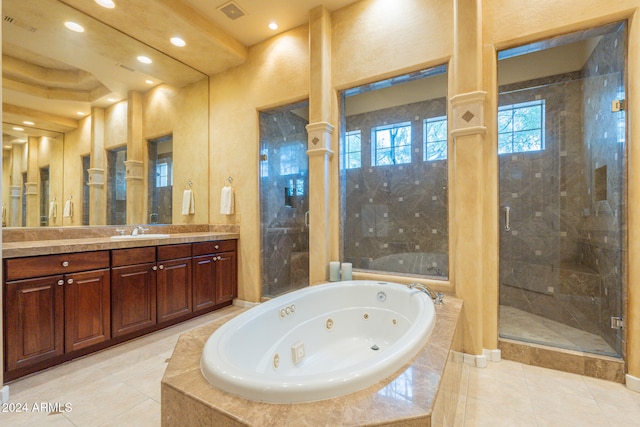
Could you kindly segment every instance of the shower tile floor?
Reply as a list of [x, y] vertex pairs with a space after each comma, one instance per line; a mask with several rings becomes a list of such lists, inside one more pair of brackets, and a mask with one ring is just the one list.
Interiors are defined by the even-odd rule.
[[499, 332], [501, 337], [534, 343], [559, 347], [567, 349], [610, 356], [619, 357], [617, 352], [601, 337], [563, 324], [510, 306], [500, 305]]
[[[35, 426], [115, 426], [160, 427], [160, 381], [178, 338], [181, 333], [236, 312], [243, 308], [229, 307], [218, 311], [48, 370], [14, 382], [10, 384], [11, 404], [25, 404], [30, 408], [39, 403], [71, 403], [71, 411], [58, 413], [40, 412], [0, 412], [0, 427]], [[456, 427], [477, 426], [565, 426], [569, 427], [610, 426], [640, 426], [640, 394], [630, 391], [620, 384], [522, 364], [505, 360], [482, 369], [463, 366]]]

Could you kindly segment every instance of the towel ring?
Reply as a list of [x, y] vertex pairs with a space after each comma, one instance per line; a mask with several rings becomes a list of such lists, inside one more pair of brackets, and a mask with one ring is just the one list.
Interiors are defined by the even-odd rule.
[[191, 189], [193, 185], [193, 184], [192, 180], [189, 180], [187, 184], [187, 189]]
[[225, 183], [225, 187], [226, 185], [227, 181], [231, 187], [233, 184], [233, 178], [230, 176], [226, 178]]

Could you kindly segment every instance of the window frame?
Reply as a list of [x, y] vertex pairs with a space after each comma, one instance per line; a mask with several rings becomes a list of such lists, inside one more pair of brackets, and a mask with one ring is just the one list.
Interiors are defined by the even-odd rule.
[[[498, 107], [497, 117], [496, 121], [497, 123], [498, 155], [506, 154], [529, 153], [544, 151], [546, 146], [545, 141], [545, 133], [546, 119], [545, 110], [546, 104], [544, 99], [533, 100], [509, 104]], [[513, 128], [514, 117], [518, 110], [537, 106], [540, 110], [540, 118], [539, 127], [533, 127], [515, 130]], [[515, 140], [514, 136], [518, 134], [522, 134], [526, 132], [531, 132], [538, 131], [540, 141], [539, 148], [529, 149], [516, 149]], [[500, 131], [500, 121], [501, 113], [507, 111], [511, 111], [511, 131]], [[511, 135], [510, 140], [510, 151], [501, 151], [501, 146], [500, 139], [501, 135]]]
[[[385, 124], [371, 127], [371, 165], [376, 167], [381, 166], [390, 166], [408, 164], [412, 163], [412, 134], [412, 125], [411, 121], [405, 121], [389, 124]], [[404, 128], [408, 128], [408, 143], [400, 145], [395, 143], [393, 137], [390, 141], [390, 146], [383, 150], [379, 149], [379, 146], [377, 134], [384, 131]], [[408, 147], [408, 161], [398, 163], [396, 154], [399, 147]], [[390, 155], [391, 163], [385, 164], [380, 164], [378, 161], [378, 153], [386, 150], [390, 150]]]

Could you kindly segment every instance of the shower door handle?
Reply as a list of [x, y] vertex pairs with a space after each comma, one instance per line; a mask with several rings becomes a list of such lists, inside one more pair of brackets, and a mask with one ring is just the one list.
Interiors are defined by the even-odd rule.
[[505, 226], [504, 224], [505, 231], [509, 231], [511, 230], [510, 223], [510, 206], [509, 208], [508, 206], [504, 208], [504, 216]]
[[306, 211], [305, 214], [305, 218], [304, 223], [305, 221], [305, 227], [309, 228], [309, 215], [310, 211]]

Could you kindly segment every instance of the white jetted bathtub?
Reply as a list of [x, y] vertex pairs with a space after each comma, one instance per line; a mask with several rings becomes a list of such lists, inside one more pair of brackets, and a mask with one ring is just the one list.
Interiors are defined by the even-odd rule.
[[331, 398], [361, 390], [382, 380], [397, 371], [412, 359], [425, 344], [435, 324], [435, 312], [433, 302], [424, 292], [394, 283], [370, 281], [345, 281], [309, 287], [272, 299], [239, 315], [226, 323], [210, 336], [204, 347], [201, 359], [201, 372], [210, 383], [221, 390], [252, 400], [275, 403], [307, 402]]

